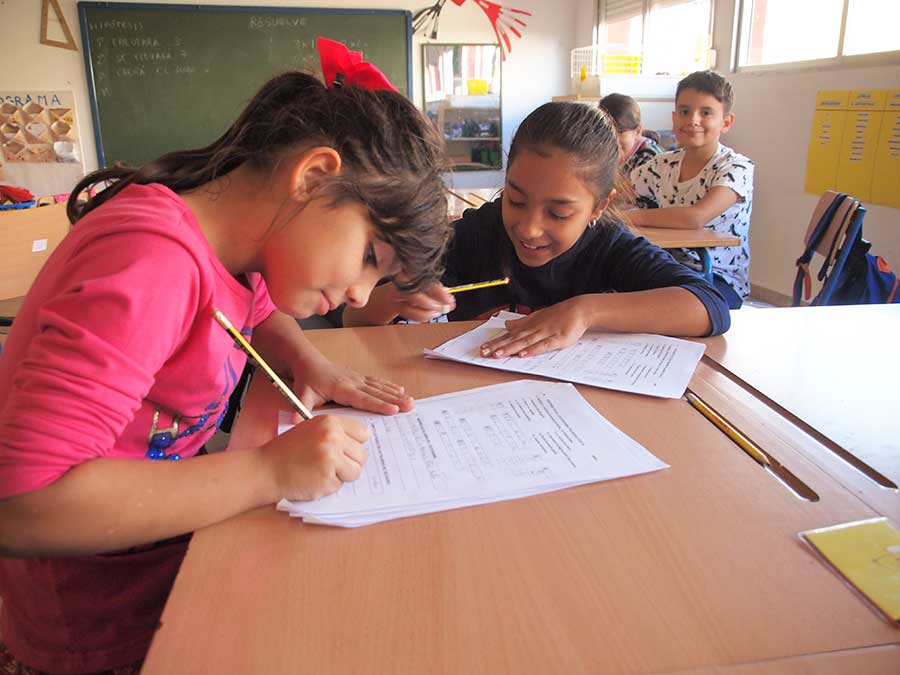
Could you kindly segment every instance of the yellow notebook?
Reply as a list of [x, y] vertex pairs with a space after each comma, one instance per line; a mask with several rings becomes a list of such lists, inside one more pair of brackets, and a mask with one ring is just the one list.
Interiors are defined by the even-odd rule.
[[891, 621], [900, 622], [900, 531], [885, 518], [875, 518], [840, 525], [801, 532], [800, 536], [832, 567], [864, 595], [867, 600]]

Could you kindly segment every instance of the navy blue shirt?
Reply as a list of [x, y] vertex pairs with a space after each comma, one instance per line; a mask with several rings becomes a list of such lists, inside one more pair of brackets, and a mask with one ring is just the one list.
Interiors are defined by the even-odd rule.
[[442, 280], [446, 287], [510, 276], [510, 285], [465, 292], [456, 295], [457, 306], [449, 316], [450, 320], [468, 320], [487, 317], [501, 309], [527, 313], [579, 295], [594, 293], [638, 291], [664, 287], [682, 287], [693, 293], [706, 307], [712, 326], [711, 335], [721, 334], [730, 327], [729, 308], [720, 293], [701, 276], [675, 260], [668, 252], [633, 234], [619, 221], [606, 221], [588, 229], [568, 251], [540, 267], [528, 267], [519, 261], [503, 225], [499, 199], [475, 209], [468, 209], [456, 223]]

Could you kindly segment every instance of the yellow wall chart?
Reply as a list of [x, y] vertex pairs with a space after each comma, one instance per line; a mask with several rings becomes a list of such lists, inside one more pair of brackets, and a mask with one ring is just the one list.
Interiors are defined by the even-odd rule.
[[863, 202], [882, 204], [900, 208], [900, 96], [900, 90], [851, 90], [843, 91], [823, 90], [818, 92], [808, 151], [805, 192], [820, 194], [829, 189], [849, 194]]
[[871, 201], [878, 204], [882, 204], [900, 208], [900, 90], [892, 90], [887, 92], [880, 134], [876, 151], [873, 177], [871, 191]]

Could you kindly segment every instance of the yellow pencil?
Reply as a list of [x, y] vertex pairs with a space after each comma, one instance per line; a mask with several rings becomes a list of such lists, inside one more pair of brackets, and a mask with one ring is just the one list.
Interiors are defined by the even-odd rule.
[[451, 293], [455, 293], [472, 290], [509, 284], [510, 278], [505, 276], [504, 278], [490, 281], [471, 283], [448, 288], [447, 291]]
[[736, 444], [763, 467], [771, 467], [771, 462], [766, 453], [734, 427], [713, 409], [691, 392], [686, 392], [685, 396], [690, 404], [732, 440]]
[[277, 390], [292, 404], [295, 409], [304, 419], [308, 420], [312, 418], [312, 414], [294, 393], [281, 379], [232, 324], [229, 320], [220, 310], [216, 309], [213, 314], [216, 320], [235, 341], [242, 350], [260, 367]]

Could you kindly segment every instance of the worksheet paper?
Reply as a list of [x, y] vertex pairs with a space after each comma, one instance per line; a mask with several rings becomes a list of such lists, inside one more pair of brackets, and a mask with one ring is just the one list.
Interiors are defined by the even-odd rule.
[[705, 350], [705, 345], [675, 338], [648, 334], [622, 334], [588, 331], [574, 344], [564, 349], [528, 357], [483, 358], [480, 354], [480, 346], [505, 331], [505, 320], [519, 318], [523, 315], [508, 312], [501, 312], [481, 325], [433, 349], [425, 349], [426, 356], [503, 370], [543, 376], [576, 383], [629, 392], [669, 398], [681, 398]]
[[[355, 417], [368, 423], [374, 432], [366, 445], [369, 456], [359, 480], [345, 484], [338, 492], [313, 502], [280, 501], [278, 508], [308, 522], [347, 527], [366, 525], [386, 520], [533, 495], [577, 485], [651, 472], [668, 466], [606, 420], [570, 384], [530, 380], [505, 383], [418, 400], [413, 411], [392, 416], [380, 416], [347, 409], [325, 411]], [[292, 425], [281, 423], [280, 434]]]

